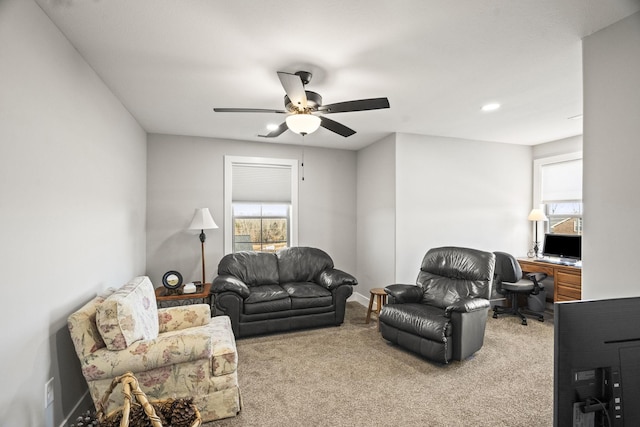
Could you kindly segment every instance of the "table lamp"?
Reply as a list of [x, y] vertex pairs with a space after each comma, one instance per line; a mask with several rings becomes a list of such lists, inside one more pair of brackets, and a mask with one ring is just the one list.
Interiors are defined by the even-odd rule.
[[199, 238], [201, 242], [202, 264], [202, 283], [205, 284], [205, 264], [204, 247], [204, 243], [206, 239], [205, 229], [217, 229], [218, 227], [214, 221], [212, 217], [208, 208], [196, 208], [192, 221], [189, 227], [190, 230], [201, 230]]
[[534, 222], [535, 236], [534, 245], [532, 251], [529, 252], [529, 256], [537, 258], [539, 257], [539, 252], [538, 229], [538, 221], [548, 221], [548, 219], [544, 213], [541, 209], [537, 209], [533, 208], [529, 214], [527, 219]]

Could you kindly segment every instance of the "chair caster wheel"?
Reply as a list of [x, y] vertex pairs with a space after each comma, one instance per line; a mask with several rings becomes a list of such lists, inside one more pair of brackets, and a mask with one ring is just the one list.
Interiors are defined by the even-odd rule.
[[498, 317], [498, 314], [495, 312], [494, 312], [492, 317], [495, 319], [499, 318]]
[[540, 318], [538, 319], [540, 322], [544, 322], [544, 318]]
[[522, 325], [528, 326], [527, 325], [527, 321], [523, 319], [522, 321]]

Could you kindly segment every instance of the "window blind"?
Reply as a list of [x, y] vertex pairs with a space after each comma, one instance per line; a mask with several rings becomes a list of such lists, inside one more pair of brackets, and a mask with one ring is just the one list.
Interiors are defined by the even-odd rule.
[[291, 203], [291, 166], [286, 166], [251, 164], [236, 164], [232, 165], [232, 202], [278, 202]]
[[582, 201], [582, 159], [573, 160], [543, 165], [541, 168], [541, 173], [542, 177], [541, 181], [541, 202], [546, 203], [562, 201]]

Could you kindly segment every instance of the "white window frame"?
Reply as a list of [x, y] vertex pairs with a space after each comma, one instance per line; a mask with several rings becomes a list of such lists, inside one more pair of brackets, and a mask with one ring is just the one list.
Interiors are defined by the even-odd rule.
[[267, 167], [270, 166], [289, 167], [291, 171], [291, 191], [290, 234], [290, 246], [298, 246], [298, 184], [298, 159], [285, 159], [254, 157], [234, 156], [225, 156], [224, 175], [224, 246], [225, 255], [233, 252], [233, 205], [232, 196], [233, 184], [232, 174], [234, 165], [250, 164], [258, 166], [263, 165]]
[[[565, 154], [552, 156], [536, 159], [534, 160], [533, 177], [533, 207], [542, 207], [542, 168], [547, 165], [555, 163], [560, 163], [575, 160], [583, 160], [583, 154], [581, 150], [577, 152], [574, 152]], [[538, 224], [543, 227], [543, 233], [548, 232], [548, 222], [542, 222], [542, 224]], [[546, 209], [542, 210], [546, 212]]]

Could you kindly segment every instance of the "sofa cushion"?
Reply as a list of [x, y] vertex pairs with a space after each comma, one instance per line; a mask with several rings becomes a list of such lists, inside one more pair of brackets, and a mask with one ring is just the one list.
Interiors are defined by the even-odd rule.
[[445, 342], [451, 334], [450, 319], [444, 316], [444, 310], [435, 307], [419, 303], [407, 303], [405, 304], [388, 304], [383, 307], [380, 316], [380, 321], [397, 329], [434, 341], [441, 342]]
[[278, 262], [276, 257], [273, 253], [253, 252], [246, 251], [229, 254], [223, 257], [218, 266], [218, 275], [229, 275], [237, 277], [248, 286], [259, 286], [279, 283]]
[[247, 315], [256, 314], [269, 313], [282, 311], [286, 311], [291, 309], [291, 300], [288, 296], [287, 298], [277, 300], [260, 302], [250, 303], [245, 302], [244, 307], [244, 314], [249, 314]]
[[157, 308], [155, 298], [154, 289], [148, 277], [141, 276], [133, 279], [112, 294], [102, 302], [96, 305], [96, 324], [106, 346], [110, 350], [122, 350], [128, 347], [133, 343], [140, 340], [158, 338], [159, 324]]
[[281, 285], [284, 290], [288, 293], [291, 298], [291, 307], [294, 309], [331, 306], [333, 299], [331, 292], [322, 286], [309, 282], [294, 282], [292, 283], [286, 283]]
[[282, 249], [276, 253], [277, 257], [280, 280], [280, 283], [317, 281], [318, 277], [323, 271], [335, 267], [331, 258], [326, 252], [316, 248], [304, 247], [291, 247]]
[[245, 300], [245, 304], [278, 300], [288, 298], [289, 294], [279, 285], [263, 285], [261, 286], [255, 286], [250, 288], [250, 292], [249, 296]]

